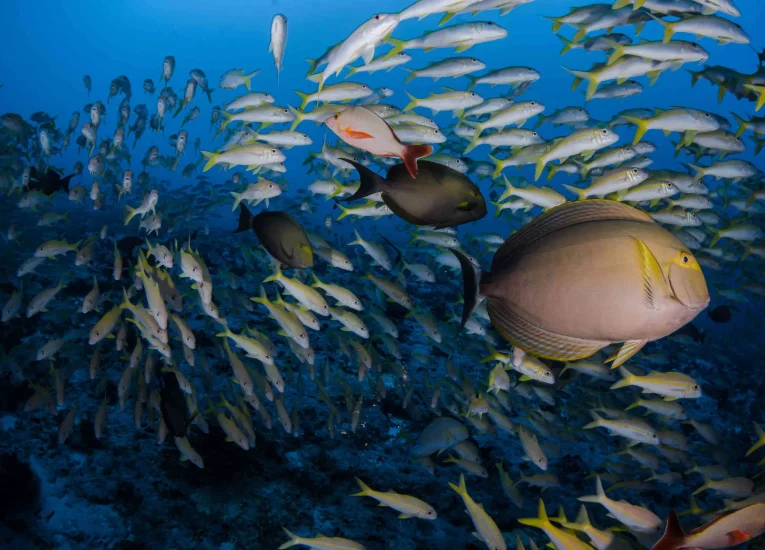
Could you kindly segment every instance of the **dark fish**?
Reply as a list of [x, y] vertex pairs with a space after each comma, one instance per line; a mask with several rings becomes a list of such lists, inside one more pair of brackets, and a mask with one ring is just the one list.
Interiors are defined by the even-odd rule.
[[40, 111], [32, 114], [30, 118], [33, 121], [37, 123], [42, 124], [54, 121], [56, 117], [52, 117], [44, 112]]
[[716, 323], [726, 323], [730, 321], [732, 317], [731, 311], [736, 309], [725, 305], [722, 305], [708, 311], [708, 316]]
[[197, 410], [189, 417], [186, 402], [184, 394], [179, 385], [175, 374], [169, 371], [161, 372], [160, 381], [160, 410], [168, 430], [168, 433], [173, 437], [185, 437], [188, 427], [196, 416]]
[[121, 239], [117, 242], [117, 248], [123, 256], [130, 257], [135, 247], [142, 245], [144, 241], [140, 238], [132, 236], [128, 236]]
[[242, 232], [252, 229], [269, 254], [285, 265], [294, 268], [301, 269], [313, 266], [313, 253], [311, 245], [303, 228], [296, 220], [286, 213], [278, 211], [264, 211], [254, 217], [244, 204], [240, 204], [240, 214], [238, 226], [234, 233]]
[[71, 174], [63, 178], [54, 170], [50, 168], [42, 173], [32, 166], [30, 173], [30, 177], [29, 190], [41, 190], [44, 194], [49, 196], [59, 191], [69, 192], [69, 184], [71, 179], [76, 174]]
[[414, 225], [426, 225], [441, 228], [455, 226], [484, 218], [487, 212], [485, 201], [478, 187], [462, 174], [442, 164], [422, 160], [418, 162], [418, 178], [412, 178], [404, 163], [398, 164], [390, 168], [385, 179], [353, 160], [342, 159], [355, 167], [359, 173], [360, 185], [357, 192], [344, 201], [356, 200], [381, 192], [383, 201], [397, 216]]
[[701, 330], [691, 323], [688, 323], [672, 334], [677, 335], [686, 335], [691, 337], [694, 341], [699, 343], [703, 343], [705, 339], [705, 333]]

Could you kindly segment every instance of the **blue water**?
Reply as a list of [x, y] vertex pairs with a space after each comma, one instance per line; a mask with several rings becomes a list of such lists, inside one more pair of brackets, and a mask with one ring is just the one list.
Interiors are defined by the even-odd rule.
[[[99, 316], [74, 314], [95, 273], [100, 281], [109, 279], [113, 256], [110, 240], [99, 244], [96, 270], [74, 270], [72, 256], [24, 281], [23, 308], [38, 291], [56, 284], [61, 276], [80, 283], [49, 315], [24, 321], [21, 342], [5, 351], [17, 363], [64, 329], [78, 333], [54, 364], [67, 374], [65, 403], [55, 413], [23, 413], [30, 380], [52, 386], [47, 364], [28, 360], [21, 379], [4, 355], [0, 372], [0, 476], [4, 476], [0, 528], [1, 548], [275, 548], [287, 540], [281, 526], [304, 536], [344, 536], [372, 548], [481, 548], [460, 501], [446, 483], [457, 483], [458, 469], [438, 464], [434, 476], [409, 458], [412, 440], [436, 414], [428, 407], [437, 384], [447, 393], [445, 358], [450, 354], [478, 388], [488, 377], [485, 345], [473, 336], [456, 336], [449, 312], [459, 313], [459, 276], [440, 269], [436, 287], [412, 283], [409, 290], [419, 308], [432, 312], [445, 336], [440, 346], [425, 339], [412, 319], [396, 319], [403, 328], [400, 343], [419, 395], [420, 419], [400, 408], [405, 393], [386, 367], [387, 397], [376, 400], [368, 382], [355, 382], [356, 364], [340, 356], [334, 334], [311, 333], [319, 374], [327, 361], [353, 384], [354, 395], [365, 395], [361, 429], [352, 434], [342, 387], [333, 381], [330, 391], [344, 418], [335, 420], [335, 438], [327, 435], [327, 412], [302, 366], [302, 384], [290, 373], [286, 403], [301, 408], [302, 438], [285, 436], [272, 405], [273, 430], [258, 428], [258, 444], [247, 453], [227, 442], [210, 412], [211, 436], [194, 429], [190, 440], [205, 459], [204, 471], [180, 461], [172, 442], [156, 446], [154, 425], [133, 426], [134, 394], [123, 412], [116, 403], [116, 385], [127, 361], [111, 345], [101, 367], [110, 381], [107, 437], [96, 442], [91, 427], [101, 400], [86, 372], [93, 352], [86, 335]], [[142, 81], [150, 77], [158, 89], [163, 57], [174, 55], [177, 69], [169, 83], [181, 98], [189, 70], [203, 69], [213, 89], [212, 103], [197, 89], [198, 118], [185, 126], [189, 143], [176, 173], [160, 166], [147, 169], [153, 179], [168, 181], [159, 202], [179, 220], [166, 219], [158, 240], [169, 245], [209, 226], [195, 245], [214, 268], [216, 302], [226, 309], [237, 330], [252, 322], [278, 342], [285, 363], [292, 354], [260, 307], [253, 315], [234, 305], [233, 294], [254, 295], [269, 270], [265, 259], [255, 267], [242, 261], [240, 248], [257, 246], [253, 236], [230, 236], [238, 218], [227, 203], [195, 213], [189, 189], [199, 180], [181, 178], [181, 169], [194, 160], [194, 138], [209, 152], [221, 146], [210, 127], [211, 106], [226, 104], [246, 91], [216, 89], [221, 74], [230, 69], [259, 70], [251, 90], [271, 93], [279, 106], [301, 104], [294, 90], [313, 92], [317, 85], [304, 79], [309, 63], [376, 13], [396, 13], [409, 5], [407, 0], [222, 1], [207, 2], [6, 2], [0, 44], [0, 113], [48, 113], [64, 131], [74, 110], [81, 116], [69, 147], [49, 162], [66, 175], [78, 160], [87, 168], [72, 181], [91, 189], [87, 151], [78, 154], [74, 141], [89, 116], [82, 107], [99, 99], [108, 109], [97, 142], [113, 136], [122, 94], [106, 103], [111, 80], [125, 74], [132, 84], [131, 107], [145, 102], [150, 115], [156, 112], [157, 93], [145, 94]], [[722, 446], [731, 475], [754, 477], [763, 455], [742, 459], [752, 440], [752, 421], [763, 425], [763, 297], [747, 292], [729, 324], [714, 324], [704, 312], [693, 324], [707, 335], [704, 343], [667, 339], [647, 347], [645, 353], [666, 352], [670, 361], [657, 369], [682, 371], [703, 381], [705, 398], [685, 405], [690, 417], [714, 426], [724, 434]], [[497, 11], [481, 13], [476, 20], [497, 22], [510, 32], [504, 40], [477, 45], [462, 54], [480, 58], [490, 70], [512, 65], [534, 67], [542, 76], [522, 97], [544, 103], [546, 116], [565, 106], [585, 106], [583, 87], [570, 91], [572, 76], [561, 67], [586, 70], [604, 54], [579, 50], [560, 55], [562, 45], [543, 16], [562, 15], [579, 3], [566, 0], [537, 0], [500, 17]], [[579, 496], [592, 493], [594, 482], [586, 477], [618, 449], [612, 438], [582, 436], [588, 408], [615, 400], [602, 383], [589, 386], [582, 380], [556, 391], [556, 406], [519, 401], [511, 417], [518, 423], [538, 407], [557, 415], [554, 435], [544, 437], [560, 486], [541, 493], [550, 514], [563, 505], [570, 520], [577, 514]], [[19, 286], [15, 271], [40, 241], [66, 236], [73, 243], [109, 224], [109, 240], [137, 234], [136, 225], [124, 229], [114, 195], [108, 195], [106, 215], [58, 198], [50, 209], [70, 213], [67, 225], [45, 230], [34, 227], [39, 213], [19, 215], [15, 197], [1, 197], [3, 233], [12, 220], [23, 228], [22, 244], [3, 243], [2, 302]], [[524, 463], [518, 437], [480, 435], [470, 428], [490, 478], [467, 477], [468, 489], [500, 526], [510, 547], [516, 534], [541, 546], [548, 542], [540, 531], [517, 524], [517, 518], [536, 517], [538, 489], [524, 486], [525, 509], [515, 508], [503, 493], [493, 464], [503, 460], [513, 479], [541, 472]], [[689, 63], [677, 71], [665, 71], [652, 87], [642, 76], [643, 93], [624, 99], [594, 100], [585, 105], [594, 120], [607, 121], [624, 109], [684, 107], [707, 110], [728, 118], [736, 131], [732, 113], [748, 118], [754, 114], [754, 103], [727, 95], [717, 103], [717, 88], [702, 80], [691, 89], [689, 71], [703, 68]], [[355, 229], [373, 241], [381, 234], [404, 248], [412, 229], [397, 218], [334, 221], [332, 232], [324, 231], [324, 218], [339, 211], [319, 197], [312, 215], [291, 210], [308, 229], [320, 232], [355, 261], [355, 273], [321, 270], [322, 281], [343, 284], [370, 301], [383, 302], [361, 277], [371, 264], [356, 247], [348, 247]], [[711, 54], [708, 63], [751, 74], [759, 68], [756, 52], [764, 47], [765, 4], [760, 0], [736, 0], [742, 16], [736, 20], [752, 38], [752, 46], [698, 41]], [[206, 336], [196, 368], [183, 367], [199, 393], [200, 408], [229, 388], [230, 370], [214, 334], [220, 329], [196, 309], [193, 330]], [[287, 174], [267, 176], [290, 187], [271, 207], [294, 206], [316, 176], [306, 174], [305, 157], [338, 138], [307, 120], [297, 128], [311, 136], [314, 145], [285, 150]], [[391, 509], [376, 508], [372, 499], [353, 499], [356, 475], [377, 489], [416, 495], [432, 504], [440, 514], [437, 521], [399, 520]], [[396, 91], [386, 102], [402, 108], [409, 102], [405, 91], [422, 98], [444, 86], [465, 89], [467, 78], [402, 82], [408, 73], [397, 67], [390, 72], [356, 75], [351, 80]], [[762, 282], [763, 260], [750, 258], [746, 264], [724, 263], [722, 272], [705, 271], [713, 306], [733, 303], [719, 291], [740, 290], [742, 282]], [[670, 508], [684, 509], [702, 477], [686, 477], [678, 484], [618, 496], [648, 507], [664, 520]], [[689, 155], [674, 156], [675, 137], [652, 131], [643, 138], [658, 145], [650, 169], [685, 170]], [[174, 153], [167, 139], [180, 129], [181, 116], [169, 119], [163, 136], [147, 130], [131, 153], [136, 177], [145, 152], [155, 144], [163, 156]], [[289, 33], [280, 83], [268, 47], [271, 18], [279, 12], [288, 17]], [[506, 237], [521, 216], [496, 218], [491, 205], [486, 219], [460, 228], [460, 238], [490, 231]], [[198, 194], [227, 198], [231, 176], [244, 166], [224, 172], [215, 167]], [[400, 23], [392, 36], [408, 40], [436, 27], [440, 15]], [[708, 463], [715, 450], [697, 436], [685, 467], [662, 461], [661, 471], [685, 471], [694, 461]], [[58, 446], [55, 430], [75, 403], [81, 408], [72, 441]], [[420, 68], [455, 53], [447, 49], [411, 52], [410, 68]], [[745, 134], [746, 152], [735, 156], [765, 170], [762, 154], [754, 157], [750, 131]], [[597, 527], [616, 526], [595, 504], [587, 507]], [[546, 140], [567, 134], [571, 128], [545, 125], [538, 130]], [[502, 96], [508, 87], [480, 85], [474, 90], [485, 98]], [[702, 496], [698, 499], [705, 511], [721, 510], [722, 498]], [[651, 21], [639, 39], [661, 40], [662, 28]], [[559, 191], [579, 178], [559, 173], [550, 185]], [[729, 218], [738, 214], [715, 196], [715, 211]], [[443, 131], [456, 122], [448, 112], [434, 116]], [[620, 145], [632, 142], [632, 127], [619, 126]], [[112, 301], [119, 303], [121, 286], [103, 283]], [[533, 179], [533, 165], [505, 173]], [[224, 273], [234, 270], [241, 285], [229, 289]], [[487, 162], [488, 147], [480, 146], [469, 158]], [[624, 474], [625, 479], [650, 477], [645, 470]], [[482, 179], [479, 186], [488, 200], [491, 181]], [[195, 294], [178, 276], [189, 304]], [[707, 521], [696, 517], [684, 524], [689, 529]], [[89, 96], [82, 82], [85, 74], [93, 79]], [[706, 179], [714, 194], [723, 186]], [[128, 204], [137, 205], [136, 183]], [[559, 32], [570, 38], [574, 30], [565, 26]], [[634, 27], [615, 29], [634, 37]], [[762, 214], [749, 221], [763, 228]], [[462, 14], [448, 24], [471, 20]], [[487, 268], [491, 255], [479, 257]], [[635, 399], [620, 399], [621, 408]]]

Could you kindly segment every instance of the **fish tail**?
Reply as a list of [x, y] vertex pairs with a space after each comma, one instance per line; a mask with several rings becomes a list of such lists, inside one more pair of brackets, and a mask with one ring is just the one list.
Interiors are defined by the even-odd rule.
[[629, 386], [634, 382], [635, 376], [631, 373], [623, 366], [619, 367], [619, 371], [622, 376], [622, 379], [613, 384], [609, 389], [617, 389]]
[[644, 135], [648, 129], [648, 121], [637, 117], [625, 116], [625, 119], [636, 126], [636, 130], [634, 138], [632, 143], [633, 145], [637, 144]]
[[242, 232], [252, 228], [252, 224], [254, 218], [248, 208], [244, 204], [240, 204], [240, 215], [237, 228], [234, 233]]
[[480, 290], [481, 270], [468, 258], [463, 253], [451, 248], [449, 249], [459, 261], [461, 267], [463, 279], [463, 296], [464, 302], [460, 328], [464, 327], [467, 321], [471, 316], [478, 302], [480, 295]]
[[577, 499], [581, 502], [602, 503], [606, 497], [605, 493], [603, 489], [602, 483], [599, 476], [596, 476], [596, 494], [580, 497]]
[[578, 188], [571, 185], [564, 184], [563, 186], [568, 190], [573, 193], [577, 196], [577, 200], [585, 200], [586, 198], [586, 191], [588, 190], [584, 189]]
[[561, 50], [559, 55], [563, 55], [569, 51], [572, 50], [575, 44], [564, 37], [560, 35], [556, 34], [557, 37], [562, 41], [564, 45], [562, 49]]
[[624, 409], [626, 411], [631, 410], [640, 406], [641, 406], [640, 400], [639, 399], [635, 401], [635, 402], [628, 406]]
[[610, 65], [619, 59], [622, 58], [625, 52], [623, 46], [619, 44], [614, 41], [606, 40], [606, 42], [614, 48], [614, 51], [608, 59], [607, 64]]
[[301, 538], [284, 527], [282, 527], [283, 530], [288, 537], [290, 537], [290, 540], [282, 544], [278, 549], [281, 550], [303, 543], [302, 542]]
[[205, 151], [201, 151], [202, 155], [207, 159], [207, 161], [202, 171], [205, 172], [212, 168], [216, 163], [218, 155], [212, 152]]
[[136, 209], [131, 208], [130, 206], [125, 207], [126, 211], [126, 215], [124, 225], [127, 225], [132, 219], [136, 214]]
[[260, 71], [255, 71], [249, 75], [243, 75], [243, 83], [247, 90], [250, 91], [251, 89], [251, 79]]
[[673, 23], [665, 21], [660, 18], [655, 16], [648, 11], [648, 15], [654, 19], [657, 22], [664, 26], [663, 43], [668, 43], [671, 39], [674, 33], [674, 27]]
[[264, 288], [262, 284], [260, 286], [260, 292], [259, 296], [255, 297], [251, 297], [250, 300], [256, 303], [267, 305], [269, 302]]
[[301, 101], [301, 104], [299, 108], [302, 111], [308, 103], [309, 101], [309, 94], [302, 92], [298, 90], [294, 90], [296, 94], [300, 97]]
[[370, 487], [365, 484], [362, 480], [357, 477], [355, 479], [361, 490], [359, 493], [353, 494], [349, 496], [371, 496], [374, 492]]
[[409, 75], [404, 79], [404, 83], [408, 83], [415, 79], [417, 75], [415, 70], [402, 67], [405, 70], [409, 72]]
[[503, 175], [505, 190], [502, 195], [498, 199], [498, 203], [514, 195], [517, 190], [507, 178], [507, 177]]
[[690, 163], [688, 163], [688, 167], [694, 170], [695, 174], [694, 175], [694, 180], [699, 181], [704, 178], [705, 174], [705, 172], [704, 168], [698, 166]]
[[488, 155], [491, 162], [495, 164], [495, 169], [492, 175], [492, 178], [496, 179], [501, 173], [503, 168], [503, 164], [501, 160], [491, 155]]
[[[348, 209], [344, 207], [336, 201], [335, 203], [337, 207], [341, 210], [341, 215], [336, 218], [338, 221], [350, 215], [350, 209]], [[355, 243], [351, 243], [349, 244], [353, 244]]]
[[483, 129], [480, 124], [472, 121], [463, 121], [464, 124], [468, 126], [474, 127], [476, 130], [473, 135], [469, 144], [466, 148], [463, 154], [467, 154], [480, 144], [478, 142], [481, 136]]
[[757, 98], [755, 108], [755, 112], [758, 112], [765, 104], [765, 86], [749, 84], [745, 84], [744, 87], [754, 93]]
[[422, 144], [418, 145], [406, 145], [403, 155], [401, 157], [410, 175], [414, 179], [416, 179], [418, 171], [417, 160], [419, 158], [428, 156], [433, 153], [433, 146], [426, 144]]
[[549, 20], [552, 21], [552, 32], [555, 33], [562, 27], [562, 22], [557, 17], [545, 16], [544, 17]]
[[287, 106], [289, 110], [295, 118], [290, 128], [290, 131], [294, 131], [295, 129], [304, 118], [304, 114], [300, 111], [291, 106]]
[[587, 30], [586, 25], [571, 25], [577, 28], [577, 32], [575, 34], [572, 39], [574, 43], [577, 43], [583, 38], [587, 35]]
[[612, 9], [619, 9], [629, 4], [631, 0], [616, 0], [616, 1], [613, 5]]
[[704, 484], [696, 490], [693, 492], [691, 496], [695, 496], [700, 493], [710, 488], [711, 486], [711, 480], [705, 476], [704, 479]]
[[734, 113], [732, 113], [733, 118], [739, 123], [739, 127], [736, 133], [736, 137], [740, 137], [746, 130], [751, 122], [745, 120], [741, 117]]
[[235, 210], [240, 203], [242, 199], [242, 195], [243, 194], [239, 193], [232, 192], [230, 193], [235, 199], [234, 203], [232, 207], [232, 211]]
[[593, 417], [593, 421], [583, 426], [583, 429], [591, 429], [595, 428], [600, 427], [602, 423], [602, 419], [595, 412], [591, 411], [590, 412], [591, 416]]
[[569, 69], [564, 66], [563, 69], [574, 75], [574, 79], [572, 83], [571, 91], [575, 91], [578, 87], [581, 82], [586, 78], [587, 72], [585, 71], [580, 71]]
[[679, 518], [674, 508], [669, 514], [666, 525], [665, 532], [661, 539], [652, 547], [656, 550], [673, 550], [679, 548], [681, 548], [686, 545], [686, 534], [683, 530], [680, 524]]
[[765, 431], [757, 423], [753, 423], [758, 440], [747, 452], [745, 456], [747, 457], [757, 450], [765, 445]]
[[278, 281], [281, 277], [281, 268], [279, 262], [277, 262], [276, 265], [274, 273], [270, 275], [262, 281], [264, 283]]
[[538, 518], [526, 518], [518, 519], [519, 523], [530, 526], [539, 528], [543, 528], [551, 525], [545, 509], [544, 502], [540, 497], [538, 508]]
[[398, 53], [404, 50], [406, 46], [406, 41], [389, 37], [384, 41], [392, 46], [392, 49], [388, 52], [386, 54], [383, 59], [390, 59]]
[[460, 474], [459, 486], [453, 484], [453, 483], [449, 482], [449, 486], [463, 498], [467, 497], [468, 495], [464, 478], [464, 474]]
[[542, 156], [537, 160], [535, 170], [535, 181], [537, 181], [542, 174], [543, 171], [546, 164], [546, 161], [544, 156]]
[[406, 92], [407, 95], [410, 99], [410, 103], [408, 103], [405, 107], [403, 111], [406, 112], [410, 111], [416, 107], [417, 107], [417, 104], [418, 98], [415, 97], [407, 91]]

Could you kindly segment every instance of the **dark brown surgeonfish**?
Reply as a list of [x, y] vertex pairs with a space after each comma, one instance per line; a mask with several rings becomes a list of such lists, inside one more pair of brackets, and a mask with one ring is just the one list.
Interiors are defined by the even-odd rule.
[[355, 194], [342, 201], [351, 201], [380, 193], [385, 204], [398, 216], [410, 224], [433, 226], [437, 228], [451, 227], [481, 219], [487, 214], [485, 201], [478, 187], [460, 172], [441, 164], [422, 160], [418, 162], [418, 175], [413, 179], [404, 163], [400, 163], [390, 168], [385, 179], [357, 162], [347, 159], [341, 159], [353, 165], [359, 173], [360, 185]]
[[160, 410], [169, 434], [174, 437], [185, 437], [187, 431], [189, 426], [199, 412], [195, 411], [189, 416], [187, 410], [187, 406], [183, 391], [180, 387], [175, 374], [170, 371], [164, 371], [159, 378], [160, 384]]
[[294, 218], [284, 212], [276, 211], [264, 211], [254, 216], [244, 204], [240, 204], [240, 214], [238, 226], [234, 233], [238, 233], [252, 229], [268, 253], [282, 263], [290, 267], [300, 269], [308, 268], [313, 266], [313, 250], [304, 229]]
[[624, 363], [647, 343], [672, 333], [692, 320], [708, 305], [710, 299], [703, 273], [693, 254], [681, 241], [642, 211], [619, 202], [604, 200], [584, 200], [561, 205], [536, 218], [511, 236], [496, 252], [490, 272], [483, 273], [462, 253], [452, 250], [460, 261], [465, 287], [465, 300], [462, 323], [467, 321], [481, 296], [487, 297], [487, 307], [493, 326], [515, 346], [540, 357], [561, 361], [571, 361], [588, 357], [612, 343], [625, 342], [619, 352], [609, 359], [615, 367]]
[[58, 191], [69, 192], [69, 183], [71, 179], [76, 174], [71, 174], [63, 178], [53, 169], [49, 168], [43, 172], [38, 171], [36, 168], [32, 167], [30, 173], [29, 190], [39, 190], [46, 195], [50, 196]]

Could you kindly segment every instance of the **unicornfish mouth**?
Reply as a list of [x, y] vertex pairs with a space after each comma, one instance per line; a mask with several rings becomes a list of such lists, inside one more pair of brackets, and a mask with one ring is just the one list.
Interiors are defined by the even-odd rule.
[[686, 307], [693, 310], [700, 310], [706, 308], [710, 302], [710, 298], [706, 284], [703, 275], [693, 273], [689, 275], [689, 271], [681, 267], [673, 265], [670, 269], [669, 280], [671, 289], [675, 298]]

